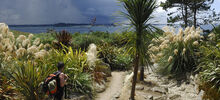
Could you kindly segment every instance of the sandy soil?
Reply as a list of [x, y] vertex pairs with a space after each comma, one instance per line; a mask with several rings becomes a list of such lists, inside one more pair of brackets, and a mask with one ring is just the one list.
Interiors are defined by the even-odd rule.
[[104, 92], [97, 94], [97, 96], [95, 100], [112, 100], [113, 97], [119, 93], [120, 93], [121, 90], [123, 86], [124, 76], [125, 76], [125, 72], [112, 72], [112, 76], [110, 80], [110, 82], [107, 87], [107, 88]]

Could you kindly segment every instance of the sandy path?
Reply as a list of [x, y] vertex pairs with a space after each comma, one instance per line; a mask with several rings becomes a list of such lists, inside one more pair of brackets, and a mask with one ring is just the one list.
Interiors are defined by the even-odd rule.
[[107, 87], [107, 88], [104, 92], [97, 94], [97, 96], [95, 100], [111, 100], [115, 94], [116, 95], [119, 91], [120, 92], [123, 86], [124, 76], [125, 72], [112, 72], [112, 76], [109, 84]]

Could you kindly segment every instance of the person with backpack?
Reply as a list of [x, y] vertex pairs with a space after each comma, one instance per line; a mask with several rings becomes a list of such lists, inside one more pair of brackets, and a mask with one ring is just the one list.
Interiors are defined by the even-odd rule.
[[54, 99], [57, 100], [62, 100], [62, 99], [64, 92], [64, 85], [66, 84], [68, 77], [67, 75], [63, 73], [64, 69], [64, 65], [65, 66], [63, 62], [59, 62], [57, 65], [58, 71], [54, 73], [59, 73], [58, 77], [59, 76], [59, 78], [57, 78], [56, 82], [57, 80], [57, 92], [55, 94]]
[[62, 99], [64, 92], [64, 87], [68, 78], [68, 76], [67, 75], [63, 73], [64, 69], [64, 65], [65, 66], [63, 62], [59, 62], [57, 65], [58, 71], [54, 72], [56, 73], [51, 74], [45, 79], [43, 87], [44, 87], [44, 91], [45, 91], [47, 95], [55, 97], [54, 98], [54, 100], [62, 100]]

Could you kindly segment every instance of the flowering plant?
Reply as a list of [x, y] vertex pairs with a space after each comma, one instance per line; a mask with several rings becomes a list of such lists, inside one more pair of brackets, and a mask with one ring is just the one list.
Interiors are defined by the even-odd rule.
[[[41, 59], [48, 54], [48, 51], [44, 50], [44, 49], [48, 47], [48, 43], [47, 45], [42, 44], [39, 38], [35, 38], [37, 39], [33, 40], [33, 34], [29, 34], [27, 38], [25, 35], [19, 35], [16, 39], [13, 33], [9, 31], [9, 29], [7, 25], [3, 23], [0, 23], [0, 53], [4, 55], [3, 57], [4, 61], [9, 61], [15, 58], [30, 59]], [[31, 42], [32, 40], [33, 42], [33, 43]]]
[[171, 74], [175, 76], [185, 76], [187, 72], [191, 72], [195, 70], [198, 62], [198, 58], [200, 55], [200, 53], [198, 52], [200, 44], [202, 41], [203, 36], [201, 36], [202, 30], [199, 28], [195, 29], [195, 27], [187, 27], [184, 31], [183, 29], [179, 29], [179, 31], [176, 35], [174, 28], [166, 27], [163, 28], [164, 32], [163, 36], [162, 36], [157, 39], [153, 39], [153, 44], [149, 45], [150, 47], [149, 52], [153, 52], [153, 54], [151, 56], [153, 62], [158, 64], [159, 65], [158, 72], [162, 74], [163, 75], [167, 75]]

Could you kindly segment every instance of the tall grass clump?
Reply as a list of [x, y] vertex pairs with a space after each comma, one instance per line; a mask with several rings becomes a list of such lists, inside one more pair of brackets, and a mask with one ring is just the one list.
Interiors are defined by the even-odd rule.
[[4, 62], [3, 61], [3, 55], [0, 55], [0, 99], [3, 100], [10, 100], [15, 99], [14, 97], [16, 92], [15, 89], [11, 83], [13, 82], [9, 79], [8, 79], [6, 74], [5, 69], [4, 67], [8, 67], [6, 63]]
[[186, 73], [190, 73], [195, 71], [196, 67], [198, 64], [198, 58], [200, 57], [199, 48], [201, 44], [203, 36], [201, 36], [202, 30], [199, 28], [195, 29], [193, 25], [192, 27], [188, 27], [184, 30], [180, 28], [178, 33], [175, 33], [175, 29], [174, 28], [164, 27], [164, 32], [163, 36], [162, 36], [157, 39], [152, 39], [153, 43], [149, 45], [150, 49], [150, 51], [154, 53], [151, 55], [152, 61], [158, 64], [159, 65], [158, 72], [163, 75], [170, 75], [176, 77], [180, 77], [185, 78], [186, 74]]
[[[48, 71], [50, 71], [49, 66], [48, 68], [49, 65], [42, 62], [41, 60], [45, 60], [44, 57], [48, 55], [49, 51], [45, 49], [46, 47], [50, 45], [44, 45], [39, 38], [33, 39], [34, 35], [33, 34], [25, 35], [18, 35], [16, 38], [14, 35], [9, 29], [7, 25], [1, 22], [0, 27], [0, 48], [1, 62], [2, 60], [1, 67], [1, 71], [4, 71], [4, 73], [1, 73], [3, 81], [4, 81], [1, 85], [6, 85], [2, 88], [4, 89], [5, 86], [9, 86], [8, 89], [10, 91], [11, 87], [17, 87], [14, 89], [18, 91], [18, 94], [22, 94], [25, 100], [41, 100], [43, 97], [43, 95], [40, 95], [38, 90], [39, 90], [38, 83], [45, 79], [48, 74]], [[5, 81], [12, 82], [10, 84]], [[9, 78], [6, 81], [5, 78]], [[3, 92], [7, 94], [7, 91]]]
[[34, 35], [33, 34], [29, 34], [28, 36], [23, 35], [19, 35], [16, 39], [14, 35], [14, 34], [10, 31], [7, 25], [3, 23], [1, 23], [0, 26], [0, 54], [2, 54], [4, 55], [3, 58], [4, 61], [10, 61], [14, 59], [14, 58], [21, 59], [41, 59], [46, 55], [48, 54], [48, 50], [44, 49], [50, 46], [49, 44], [45, 44], [41, 43], [41, 42], [40, 38], [33, 39]]
[[10, 66], [11, 68], [12, 69], [8, 71], [9, 79], [10, 77], [13, 81], [13, 83], [12, 83], [16, 88], [23, 96], [25, 100], [40, 100], [44, 99], [45, 94], [42, 92], [39, 84], [44, 81], [44, 80], [48, 75], [48, 73], [52, 73], [53, 69], [50, 65], [48, 65], [41, 61], [38, 61], [37, 63], [30, 60], [26, 61], [15, 61], [13, 65], [14, 66]]

